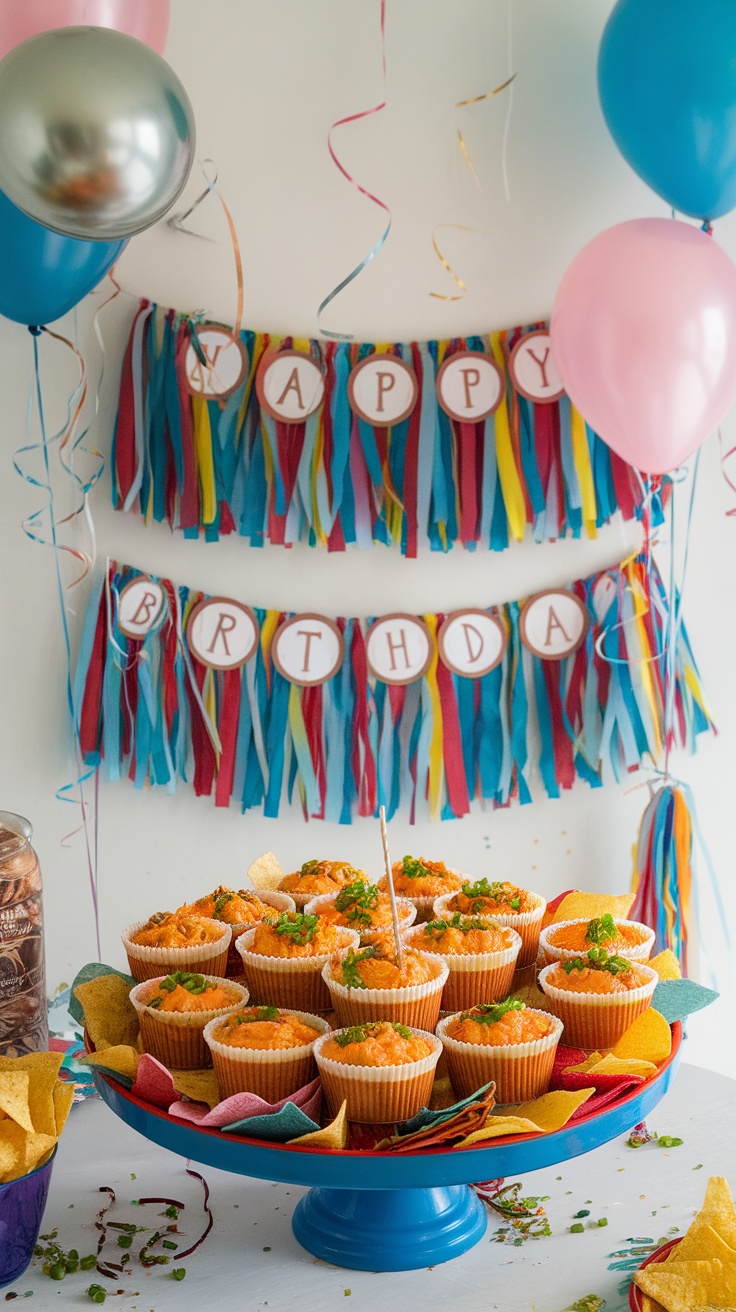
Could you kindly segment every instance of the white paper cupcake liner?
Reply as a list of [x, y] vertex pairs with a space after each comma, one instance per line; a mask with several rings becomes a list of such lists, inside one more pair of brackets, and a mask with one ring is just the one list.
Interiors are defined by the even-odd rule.
[[[256, 1002], [292, 1010], [303, 1009], [312, 1012], [328, 1011], [331, 1007], [330, 995], [322, 976], [323, 968], [333, 952], [307, 958], [293, 957], [272, 957], [250, 951], [256, 931], [252, 928], [237, 939], [236, 947], [242, 961], [242, 969], [252, 997]], [[360, 945], [359, 935], [354, 931], [338, 927], [339, 945], [337, 955], [344, 956], [351, 948], [358, 949]]]
[[[204, 1030], [208, 1023], [217, 1021], [246, 1005], [249, 997], [248, 990], [232, 981], [227, 981], [227, 987], [237, 995], [234, 1001], [226, 1007], [207, 1011], [187, 1013], [164, 1012], [146, 1005], [146, 1001], [155, 991], [156, 986], [166, 975], [142, 982], [130, 991], [130, 999], [138, 1015], [143, 1049], [170, 1069], [202, 1069], [212, 1064], [209, 1052], [204, 1039]], [[224, 983], [221, 976], [204, 975], [205, 979], [216, 985]]]
[[152, 947], [139, 945], [132, 942], [132, 938], [145, 927], [148, 921], [138, 922], [128, 927], [121, 936], [127, 954], [131, 975], [139, 982], [169, 974], [181, 970], [224, 977], [227, 965], [228, 951], [232, 936], [231, 927], [222, 923], [202, 917], [206, 924], [215, 926], [220, 936], [209, 943], [184, 947]]
[[[221, 1101], [239, 1092], [251, 1092], [271, 1103], [277, 1102], [300, 1089], [314, 1078], [316, 1070], [312, 1049], [314, 1042], [283, 1050], [262, 1050], [238, 1048], [219, 1042], [213, 1036], [222, 1018], [216, 1018], [207, 1025], [204, 1032], [204, 1040], [210, 1052]], [[330, 1026], [324, 1019], [309, 1013], [291, 1010], [287, 1013], [325, 1035], [329, 1034]]]
[[339, 1024], [344, 1027], [379, 1020], [386, 1020], [404, 1024], [412, 1028], [433, 1032], [438, 1020], [443, 990], [449, 974], [449, 969], [445, 960], [438, 955], [434, 958], [438, 968], [437, 977], [423, 984], [390, 989], [352, 989], [331, 978], [332, 961], [328, 961], [323, 971], [323, 978], [329, 991], [333, 1008]]
[[[416, 907], [409, 898], [397, 896], [396, 900], [400, 931], [407, 929], [414, 923], [417, 913]], [[334, 903], [339, 893], [315, 896], [305, 907], [305, 914], [320, 914], [324, 907]], [[360, 936], [361, 943], [368, 944], [385, 934], [392, 932], [392, 923], [380, 929], [359, 928], [355, 927]]]
[[[441, 1004], [443, 1011], [450, 1012], [466, 1010], [479, 1003], [500, 1001], [508, 995], [515, 970], [515, 966], [521, 947], [521, 937], [511, 929], [512, 943], [508, 948], [495, 952], [471, 954], [431, 953], [427, 951], [427, 955], [440, 955], [448, 966], [449, 974], [443, 992]], [[414, 940], [422, 934], [423, 925], [415, 925], [401, 937], [408, 946], [414, 946]], [[419, 948], [420, 953], [427, 950]]]
[[314, 1055], [319, 1071], [330, 1115], [335, 1116], [346, 1099], [348, 1120], [364, 1123], [400, 1123], [409, 1119], [429, 1103], [437, 1064], [442, 1050], [442, 1043], [431, 1033], [415, 1028], [413, 1033], [422, 1037], [431, 1045], [432, 1052], [419, 1061], [388, 1067], [351, 1066], [322, 1056], [322, 1050], [329, 1036], [318, 1039], [314, 1045]]
[[548, 1091], [554, 1065], [555, 1053], [563, 1031], [563, 1024], [558, 1018], [530, 1009], [534, 1014], [543, 1015], [553, 1023], [553, 1030], [549, 1035], [529, 1042], [503, 1046], [475, 1044], [457, 1040], [447, 1034], [448, 1027], [461, 1013], [444, 1017], [438, 1024], [436, 1033], [442, 1042], [453, 1087], [459, 1097], [469, 1096], [491, 1080], [496, 1084], [496, 1104], [520, 1103], [533, 1099]]
[[[541, 924], [547, 904], [545, 898], [524, 889], [528, 896], [534, 899], [534, 907], [526, 912], [496, 912], [489, 909], [480, 913], [477, 918], [490, 920], [497, 925], [512, 928], [521, 936], [522, 945], [516, 967], [520, 969], [534, 964], [537, 956]], [[435, 900], [433, 907], [433, 918], [448, 918], [455, 912], [448, 906], [455, 894], [451, 893]]]
[[576, 993], [556, 987], [548, 983], [548, 976], [557, 968], [558, 962], [544, 967], [539, 976], [539, 986], [549, 999], [553, 1013], [564, 1023], [566, 1044], [588, 1051], [610, 1051], [630, 1026], [650, 1005], [659, 977], [655, 971], [644, 964], [637, 963], [637, 969], [647, 975], [647, 984], [626, 992], [607, 995]]
[[[557, 922], [549, 925], [541, 932], [539, 941], [540, 951], [543, 955], [544, 964], [573, 959], [578, 957], [585, 956], [587, 949], [573, 949], [556, 947], [551, 940], [559, 930], [576, 924], [587, 925], [590, 919], [580, 918], [575, 920]], [[627, 948], [615, 948], [616, 954], [636, 963], [646, 963], [649, 959], [655, 940], [655, 932], [649, 927], [640, 922], [627, 921], [623, 919], [614, 919], [615, 926], [630, 924], [644, 933], [641, 943]], [[590, 943], [589, 947], [596, 946]]]

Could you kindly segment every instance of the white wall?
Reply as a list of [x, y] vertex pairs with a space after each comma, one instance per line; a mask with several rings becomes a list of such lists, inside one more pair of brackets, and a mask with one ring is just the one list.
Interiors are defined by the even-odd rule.
[[[595, 51], [611, 0], [495, 0], [387, 0], [388, 108], [335, 136], [347, 168], [391, 205], [393, 231], [381, 255], [328, 311], [327, 325], [370, 340], [397, 340], [479, 332], [544, 317], [566, 264], [595, 232], [627, 217], [664, 214], [665, 208], [626, 167], [606, 133], [595, 94]], [[382, 213], [343, 181], [327, 154], [329, 124], [382, 99], [377, 0], [208, 0], [174, 0], [168, 56], [190, 92], [199, 125], [198, 155], [216, 160], [222, 190], [234, 215], [245, 256], [246, 324], [280, 333], [315, 334], [318, 302], [368, 252], [380, 233]], [[51, 552], [25, 539], [19, 522], [40, 500], [12, 471], [12, 452], [24, 442], [32, 347], [23, 328], [0, 322], [3, 412], [0, 496], [1, 621], [0, 678], [0, 806], [31, 817], [45, 874], [50, 987], [54, 988], [94, 953], [93, 926], [82, 835], [61, 846], [62, 837], [79, 824], [79, 810], [55, 800], [55, 791], [74, 778], [64, 691], [65, 663]], [[111, 511], [107, 476], [91, 500], [100, 553], [206, 590], [269, 606], [318, 608], [332, 614], [483, 605], [573, 579], [622, 558], [627, 534], [615, 524], [590, 543], [526, 544], [499, 555], [454, 553], [407, 562], [388, 550], [332, 556], [310, 549], [254, 551], [237, 538], [214, 545], [190, 542]], [[99, 796], [99, 875], [104, 958], [119, 963], [118, 930], [132, 920], [242, 875], [255, 854], [272, 847], [288, 868], [316, 854], [343, 855], [377, 871], [381, 847], [374, 822], [341, 829], [286, 814], [277, 822], [220, 811], [185, 788], [175, 797], [102, 783]], [[393, 852], [422, 851], [472, 872], [512, 877], [549, 895], [571, 886], [622, 891], [629, 886], [632, 847], [647, 793], [610, 786], [593, 794], [582, 784], [563, 799], [411, 830], [402, 819], [392, 825]], [[735, 524], [725, 513], [736, 501], [722, 481], [715, 438], [704, 450], [692, 542], [685, 615], [722, 733], [676, 767], [695, 787], [701, 821], [733, 921], [734, 761], [736, 742], [734, 555]], [[132, 241], [118, 268], [125, 291], [232, 321], [236, 301], [231, 252], [220, 207], [209, 199], [192, 222], [213, 244], [158, 228]], [[727, 997], [691, 1024], [690, 1060], [736, 1074], [736, 1054], [722, 1042], [732, 996], [715, 916], [706, 896], [704, 927]], [[107, 356], [95, 442], [109, 452], [120, 361], [135, 302], [124, 295], [102, 316]], [[504, 196], [501, 159], [507, 96], [457, 111], [455, 102], [491, 89], [508, 76], [508, 10], [514, 10], [511, 70], [517, 72], [508, 145], [509, 202]], [[60, 347], [43, 341], [44, 392], [52, 423], [60, 422], [73, 375]], [[429, 292], [455, 290], [431, 249], [431, 230], [439, 223], [465, 224], [481, 233], [444, 232], [444, 250], [469, 289], [462, 302], [438, 301]], [[61, 327], [81, 335], [93, 379], [101, 364], [91, 329], [94, 297]], [[460, 126], [484, 186], [480, 195], [456, 145]], [[736, 219], [718, 223], [715, 237], [736, 257]], [[83, 589], [69, 594], [75, 634], [84, 608]], [[195, 175], [186, 194], [195, 197], [203, 183]]]

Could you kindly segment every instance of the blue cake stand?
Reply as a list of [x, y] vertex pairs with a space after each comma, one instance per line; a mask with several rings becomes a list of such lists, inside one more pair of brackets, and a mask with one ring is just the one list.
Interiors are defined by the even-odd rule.
[[283, 1145], [195, 1126], [175, 1118], [132, 1095], [112, 1079], [95, 1072], [94, 1081], [103, 1100], [126, 1123], [152, 1141], [180, 1155], [229, 1172], [310, 1187], [295, 1209], [292, 1225], [296, 1238], [312, 1255], [342, 1267], [372, 1271], [409, 1270], [437, 1264], [462, 1254], [481, 1239], [486, 1229], [486, 1211], [468, 1183], [508, 1176], [556, 1164], [587, 1152], [625, 1133], [647, 1116], [669, 1089], [679, 1064], [683, 1028], [675, 1022], [671, 1055], [656, 1076], [608, 1109], [585, 1116], [553, 1134], [515, 1136], [466, 1148], [449, 1148], [397, 1155], [387, 1152], [335, 1150]]

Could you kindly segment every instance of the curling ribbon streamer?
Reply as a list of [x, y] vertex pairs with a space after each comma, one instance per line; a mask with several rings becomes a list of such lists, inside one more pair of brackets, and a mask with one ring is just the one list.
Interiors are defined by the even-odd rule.
[[[332, 161], [347, 181], [369, 200], [375, 204], [388, 215], [388, 223], [382, 234], [369, 253], [321, 302], [317, 311], [317, 324], [323, 337], [341, 341], [353, 341], [353, 335], [326, 330], [322, 327], [321, 320], [322, 314], [331, 302], [361, 273], [380, 251], [388, 238], [392, 224], [391, 210], [387, 204], [360, 184], [349, 172], [338, 157], [332, 143], [332, 135], [337, 128], [369, 117], [386, 108], [386, 95], [378, 105], [371, 108], [340, 119], [333, 123], [328, 133], [327, 146]], [[380, 23], [382, 72], [384, 91], [386, 83], [386, 45], [385, 30], [386, 0], [380, 0]]]
[[[261, 410], [254, 381], [262, 355], [294, 340], [245, 330], [240, 335], [249, 359], [248, 375], [224, 405], [190, 396], [184, 362], [196, 321], [145, 301], [136, 313], [124, 359], [112, 461], [113, 505], [182, 530], [186, 538], [204, 535], [209, 542], [236, 531], [254, 546], [301, 541], [333, 551], [393, 542], [406, 556], [415, 557], [421, 544], [442, 552], [456, 544], [500, 550], [529, 534], [537, 541], [594, 533], [619, 510], [625, 520], [642, 517], [646, 505], [654, 527], [662, 521], [661, 494], [647, 498], [638, 474], [601, 442], [564, 397], [552, 404], [534, 404], [516, 391], [508, 366], [511, 351], [526, 329], [441, 341], [384, 346], [312, 341], [302, 345], [322, 367], [325, 390], [323, 405], [302, 425], [278, 425]], [[476, 462], [463, 462], [464, 434], [437, 404], [435, 376], [444, 360], [460, 349], [492, 354], [506, 378], [505, 399], [495, 414], [479, 424], [467, 425]], [[376, 429], [355, 416], [348, 403], [348, 381], [352, 366], [380, 349], [400, 357], [413, 367], [420, 388], [417, 403], [409, 419], [388, 429]]]
[[[118, 594], [140, 571], [111, 563], [105, 581], [94, 592], [85, 621], [76, 680], [79, 733], [85, 762], [92, 768], [101, 762], [112, 779], [127, 775], [138, 788], [156, 784], [174, 791], [179, 781], [191, 781], [197, 794], [213, 796], [217, 806], [262, 807], [264, 814], [275, 818], [288, 798], [298, 799], [305, 815], [349, 823], [354, 815], [375, 815], [382, 804], [390, 816], [401, 809], [412, 819], [447, 819], [467, 814], [474, 800], [495, 807], [532, 799], [531, 781], [538, 771], [546, 795], [557, 796], [582, 778], [595, 788], [609, 778], [624, 779], [660, 749], [665, 711], [664, 659], [668, 603], [662, 580], [652, 565], [650, 585], [656, 602], [641, 626], [635, 609], [647, 566], [642, 557], [570, 585], [589, 613], [591, 624], [583, 646], [565, 661], [546, 663], [522, 646], [519, 631], [520, 604], [512, 601], [495, 609], [509, 640], [500, 666], [478, 680], [458, 677], [439, 661], [433, 636], [433, 658], [425, 677], [407, 686], [387, 686], [367, 670], [365, 646], [366, 621], [355, 618], [337, 621], [345, 637], [345, 657], [337, 675], [319, 688], [301, 689], [286, 682], [270, 659], [273, 634], [285, 615], [277, 610], [255, 610], [261, 636], [254, 657], [235, 673], [205, 669], [186, 645], [186, 620], [203, 594], [161, 580], [168, 602], [156, 627], [142, 640], [129, 639], [118, 629]], [[692, 751], [698, 735], [712, 728], [684, 625], [680, 626], [675, 667], [675, 732], [678, 743]], [[432, 636], [438, 632], [442, 614], [423, 616]], [[594, 638], [599, 628], [603, 633], [603, 651]], [[643, 671], [651, 678], [644, 693]]]

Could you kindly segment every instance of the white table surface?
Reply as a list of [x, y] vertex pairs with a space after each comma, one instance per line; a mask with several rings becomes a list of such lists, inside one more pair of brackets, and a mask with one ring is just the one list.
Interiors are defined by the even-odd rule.
[[[551, 1195], [545, 1205], [553, 1234], [515, 1247], [491, 1241], [503, 1219], [490, 1212], [487, 1236], [464, 1256], [434, 1268], [398, 1273], [368, 1273], [336, 1268], [310, 1256], [295, 1241], [289, 1221], [303, 1188], [231, 1175], [209, 1167], [200, 1168], [210, 1187], [215, 1226], [203, 1246], [183, 1262], [187, 1278], [176, 1283], [162, 1266], [147, 1273], [134, 1262], [132, 1275], [119, 1280], [126, 1294], [106, 1300], [110, 1312], [260, 1312], [338, 1312], [405, 1312], [421, 1306], [423, 1312], [559, 1312], [590, 1292], [606, 1299], [605, 1312], [622, 1312], [629, 1304], [619, 1292], [623, 1274], [608, 1270], [611, 1254], [636, 1236], [658, 1240], [672, 1226], [684, 1231], [702, 1202], [708, 1175], [725, 1174], [736, 1191], [736, 1081], [695, 1067], [683, 1066], [672, 1090], [647, 1120], [650, 1130], [683, 1138], [683, 1146], [668, 1151], [651, 1144], [637, 1150], [628, 1148], [623, 1137], [583, 1157], [523, 1176], [524, 1194]], [[155, 1224], [159, 1207], [131, 1208], [128, 1200], [152, 1195], [175, 1197], [188, 1204], [180, 1223], [191, 1243], [203, 1228], [202, 1185], [185, 1174], [183, 1160], [143, 1138], [118, 1119], [98, 1098], [74, 1107], [60, 1145], [42, 1230], [58, 1227], [61, 1246], [89, 1253], [96, 1249], [95, 1214], [105, 1200], [98, 1187], [113, 1186], [119, 1202], [110, 1219]], [[22, 1295], [33, 1290], [33, 1297], [9, 1305], [33, 1312], [48, 1308], [93, 1308], [83, 1292], [92, 1280], [108, 1286], [96, 1273], [79, 1273], [56, 1285], [34, 1266], [10, 1288]], [[571, 1234], [574, 1213], [588, 1205], [591, 1221], [607, 1216], [608, 1227]], [[113, 1239], [105, 1253], [122, 1256]]]

